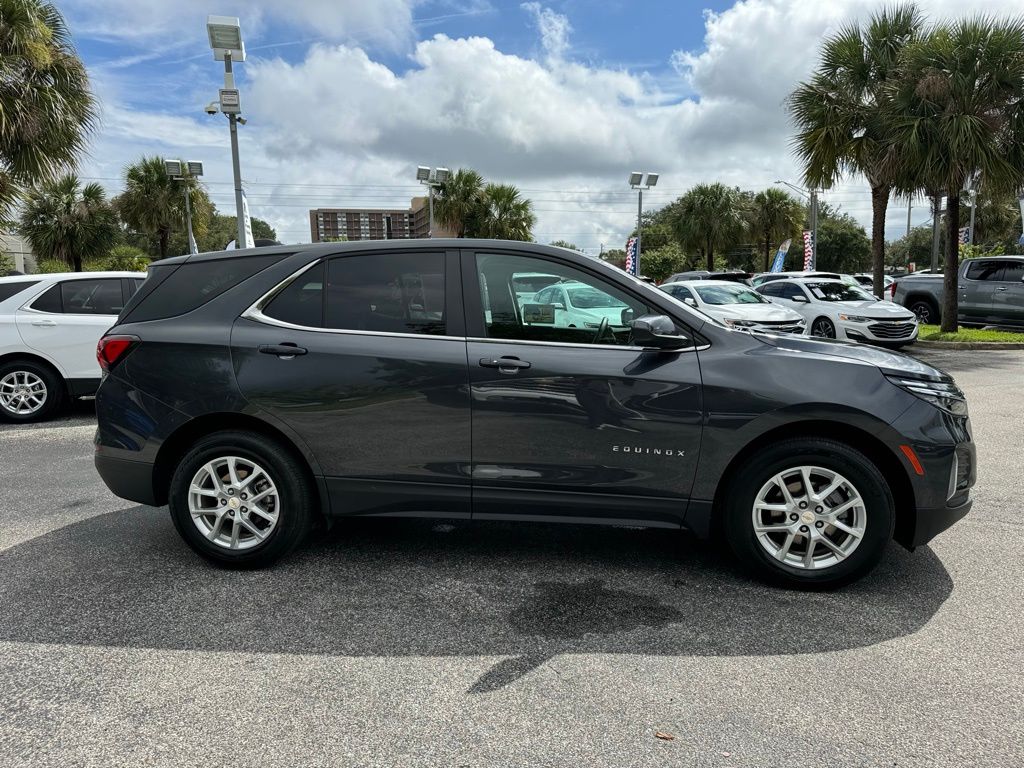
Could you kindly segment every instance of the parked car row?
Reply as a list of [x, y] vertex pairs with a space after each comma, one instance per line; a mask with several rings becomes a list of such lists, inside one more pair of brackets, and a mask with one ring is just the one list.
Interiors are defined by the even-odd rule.
[[878, 299], [857, 284], [825, 276], [795, 276], [814, 273], [795, 273], [776, 279], [762, 281], [756, 289], [724, 281], [688, 281], [663, 284], [661, 290], [731, 327], [761, 332], [798, 334], [879, 344], [897, 347], [912, 343], [918, 336], [918, 320], [912, 312], [891, 302]]

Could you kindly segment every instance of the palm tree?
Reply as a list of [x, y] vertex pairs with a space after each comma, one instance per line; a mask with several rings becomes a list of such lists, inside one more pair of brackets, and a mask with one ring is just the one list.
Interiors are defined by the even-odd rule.
[[708, 271], [714, 271], [714, 251], [729, 248], [741, 242], [747, 229], [743, 200], [738, 190], [719, 183], [695, 185], [675, 203], [673, 227], [679, 242], [684, 248], [696, 250], [705, 257]]
[[74, 51], [64, 19], [54, 5], [36, 0], [0, 0], [0, 219], [4, 216], [25, 186], [55, 179], [62, 170], [74, 165], [96, 125], [97, 113], [86, 70]]
[[803, 165], [805, 183], [814, 188], [829, 188], [845, 174], [862, 173], [870, 183], [872, 199], [872, 249], [874, 294], [880, 295], [883, 287], [885, 218], [890, 194], [900, 181], [895, 168], [888, 160], [890, 112], [887, 108], [892, 83], [899, 75], [900, 52], [921, 34], [923, 16], [914, 4], [885, 8], [871, 16], [867, 24], [851, 23], [824, 41], [819, 67], [808, 82], [801, 83], [788, 99], [788, 108], [798, 130], [793, 142], [796, 155]]
[[445, 227], [455, 232], [457, 237], [467, 237], [467, 231], [473, 226], [473, 219], [479, 212], [484, 189], [483, 177], [473, 169], [459, 169], [439, 188], [435, 201], [435, 219]]
[[522, 197], [516, 186], [504, 184], [487, 184], [484, 189], [480, 214], [478, 236], [497, 239], [530, 241], [536, 218], [533, 213], [531, 200]]
[[56, 259], [73, 266], [75, 271], [82, 271], [82, 262], [106, 255], [116, 240], [118, 233], [116, 214], [106, 199], [103, 188], [95, 182], [82, 187], [77, 176], [71, 174], [32, 188], [27, 192], [20, 219], [20, 232], [27, 239], [38, 259]]
[[185, 223], [183, 184], [188, 186], [192, 207], [195, 214], [193, 224], [197, 238], [205, 229], [204, 212], [208, 211], [209, 206], [204, 204], [205, 194], [194, 177], [188, 177], [183, 181], [172, 179], [166, 172], [163, 158], [156, 156], [143, 159], [125, 169], [125, 189], [114, 203], [122, 219], [130, 228], [157, 238], [159, 258], [167, 258], [171, 231], [176, 228], [183, 228]]
[[784, 191], [777, 188], [769, 188], [754, 195], [751, 201], [751, 207], [749, 211], [751, 232], [764, 247], [764, 272], [769, 269], [771, 242], [776, 241], [781, 243], [784, 239], [798, 236], [804, 223], [806, 210], [802, 203]]
[[1000, 21], [980, 15], [955, 21], [951, 26], [937, 28], [905, 49], [903, 59], [903, 79], [894, 85], [891, 104], [893, 128], [891, 144], [893, 164], [920, 189], [945, 192], [947, 200], [947, 232], [944, 265], [944, 296], [941, 318], [942, 331], [957, 331], [957, 275], [959, 264], [960, 193], [970, 175], [979, 173], [988, 193], [1013, 192], [1024, 186], [1024, 19]]

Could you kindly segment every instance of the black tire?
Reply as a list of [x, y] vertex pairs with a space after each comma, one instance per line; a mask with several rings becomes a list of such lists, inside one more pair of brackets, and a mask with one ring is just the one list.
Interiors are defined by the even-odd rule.
[[[822, 438], [801, 438], [779, 442], [761, 450], [744, 463], [743, 471], [733, 479], [723, 506], [725, 537], [742, 566], [756, 578], [784, 587], [807, 589], [834, 589], [850, 583], [865, 575], [877, 565], [892, 537], [895, 521], [894, 502], [888, 485], [877, 467], [862, 453], [842, 443]], [[754, 530], [753, 512], [755, 500], [759, 492], [773, 477], [789, 469], [801, 466], [814, 466], [840, 474], [856, 488], [863, 502], [865, 525], [860, 543], [842, 560], [833, 565], [816, 569], [807, 569], [784, 563], [772, 556], [759, 540]], [[829, 553], [822, 545], [816, 544], [811, 556]], [[793, 546], [806, 548], [806, 544], [794, 542]]]
[[906, 304], [907, 308], [915, 314], [920, 324], [925, 324], [934, 325], [940, 323], [940, 312], [938, 307], [932, 300], [925, 298], [914, 298]]
[[836, 339], [836, 330], [832, 321], [825, 317], [819, 317], [812, 322], [811, 329], [811, 334], [813, 337]]
[[45, 398], [41, 406], [29, 413], [17, 413], [0, 399], [0, 420], [16, 423], [26, 423], [43, 421], [53, 417], [61, 407], [65, 396], [65, 384], [61, 376], [48, 365], [28, 360], [16, 360], [0, 365], [0, 382], [10, 375], [26, 374], [41, 382], [45, 390]]
[[[183, 457], [174, 471], [169, 490], [169, 509], [176, 529], [189, 546], [198, 554], [208, 560], [223, 566], [239, 568], [261, 568], [271, 565], [294, 550], [306, 537], [317, 508], [316, 492], [300, 459], [270, 438], [253, 432], [237, 431], [222, 431], [205, 436]], [[198, 528], [189, 509], [189, 487], [196, 474], [209, 462], [229, 456], [253, 462], [263, 469], [277, 488], [277, 521], [265, 539], [247, 549], [232, 549], [210, 541]], [[250, 513], [246, 517], [259, 525], [267, 524]], [[228, 514], [240, 514], [240, 509]]]

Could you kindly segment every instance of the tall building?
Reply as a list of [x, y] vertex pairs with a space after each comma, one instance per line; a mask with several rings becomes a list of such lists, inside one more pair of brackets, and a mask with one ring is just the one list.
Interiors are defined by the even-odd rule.
[[[428, 201], [426, 197], [417, 197], [412, 199], [409, 209], [318, 208], [309, 211], [311, 242], [328, 242], [336, 240], [372, 240], [426, 238], [430, 233]], [[449, 237], [454, 234], [435, 223], [434, 237]]]

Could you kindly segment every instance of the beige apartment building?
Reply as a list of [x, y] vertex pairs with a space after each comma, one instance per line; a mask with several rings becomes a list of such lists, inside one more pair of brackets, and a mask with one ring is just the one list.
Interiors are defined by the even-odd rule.
[[[409, 209], [345, 208], [319, 208], [309, 210], [311, 242], [404, 239], [419, 239], [429, 237], [429, 210], [427, 197], [412, 198]], [[435, 222], [434, 237], [451, 237], [455, 234]]]

